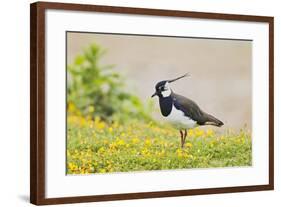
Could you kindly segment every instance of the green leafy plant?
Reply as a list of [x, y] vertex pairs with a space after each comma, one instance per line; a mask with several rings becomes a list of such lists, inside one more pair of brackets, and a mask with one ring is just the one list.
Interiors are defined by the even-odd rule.
[[139, 98], [128, 91], [126, 89], [124, 77], [115, 71], [113, 65], [100, 66], [99, 62], [100, 60], [106, 52], [106, 51], [96, 44], [91, 44], [82, 54], [77, 56], [73, 64], [67, 66], [67, 97], [68, 107], [72, 104], [78, 109], [77, 111], [82, 114], [80, 115], [93, 117], [98, 116], [105, 120], [110, 122], [115, 120], [124, 121], [129, 118], [134, 118], [146, 120], [151, 119], [149, 113], [151, 107], [146, 107]]

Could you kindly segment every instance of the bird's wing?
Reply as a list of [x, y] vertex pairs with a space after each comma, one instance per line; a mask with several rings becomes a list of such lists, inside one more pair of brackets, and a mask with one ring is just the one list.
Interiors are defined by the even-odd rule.
[[172, 94], [173, 99], [173, 103], [175, 107], [179, 110], [183, 111], [185, 115], [189, 117], [195, 121], [197, 121], [198, 124], [204, 124], [206, 120], [205, 119], [204, 112], [202, 112], [198, 105], [193, 101], [183, 96], [176, 94]]

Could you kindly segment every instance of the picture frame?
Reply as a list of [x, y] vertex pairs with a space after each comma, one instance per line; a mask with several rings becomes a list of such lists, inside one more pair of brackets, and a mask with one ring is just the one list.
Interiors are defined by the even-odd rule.
[[[232, 14], [210, 13], [185, 11], [165, 10], [142, 8], [117, 7], [94, 5], [41, 2], [35, 2], [30, 5], [30, 202], [37, 205], [72, 203], [104, 201], [117, 200], [182, 196], [226, 193], [269, 190], [274, 190], [274, 94], [274, 73], [273, 69], [274, 65], [274, 18], [266, 16], [256, 16]], [[266, 88], [266, 98], [265, 111], [267, 112], [266, 117], [267, 136], [263, 138], [265, 142], [265, 151], [267, 158], [264, 162], [266, 166], [265, 173], [263, 178], [267, 182], [261, 182], [252, 181], [253, 184], [223, 185], [216, 187], [179, 188], [173, 190], [173, 186], [167, 189], [142, 191], [124, 192], [120, 189], [120, 193], [109, 193], [83, 194], [82, 190], [80, 195], [68, 194], [65, 195], [61, 187], [57, 196], [47, 196], [47, 190], [52, 189], [52, 184], [48, 183], [52, 178], [48, 170], [51, 163], [47, 161], [53, 152], [56, 158], [56, 150], [52, 151], [48, 142], [50, 138], [51, 134], [47, 126], [49, 115], [47, 109], [50, 87], [50, 78], [48, 68], [50, 64], [47, 54], [51, 48], [48, 41], [54, 42], [48, 35], [48, 30], [52, 30], [52, 25], [53, 21], [49, 20], [47, 14], [48, 11], [54, 11], [61, 12], [69, 16], [72, 11], [74, 13], [90, 15], [91, 13], [102, 14], [98, 19], [102, 21], [106, 16], [115, 15], [126, 19], [126, 16], [134, 16], [148, 18], [155, 18], [159, 19], [163, 18], [168, 21], [179, 21], [188, 19], [205, 22], [215, 21], [257, 24], [262, 24], [265, 29], [266, 34], [256, 41], [263, 40], [266, 44], [265, 52], [267, 55], [265, 63], [269, 63], [263, 69], [268, 78], [261, 87]], [[50, 12], [58, 22], [63, 21], [60, 16]], [[112, 33], [127, 33], [117, 29]], [[130, 33], [130, 28], [128, 27], [123, 30]], [[70, 24], [66, 24], [71, 30], [74, 28]], [[212, 29], [212, 24], [210, 23], [206, 26]], [[85, 176], [84, 180], [90, 179], [90, 176]], [[126, 179], [127, 174], [122, 174], [123, 178]], [[53, 180], [59, 183], [59, 177]], [[88, 24], [88, 22], [84, 22], [80, 24]], [[248, 38], [251, 39], [251, 31]], [[61, 82], [65, 85], [64, 81], [56, 80]], [[54, 113], [59, 109], [51, 111]], [[173, 36], [180, 36], [178, 33]], [[60, 69], [65, 71], [65, 67]], [[64, 96], [62, 101], [66, 101]], [[261, 71], [255, 71], [256, 74]], [[66, 188], [70, 186], [63, 186]], [[64, 174], [62, 176], [68, 176]]]

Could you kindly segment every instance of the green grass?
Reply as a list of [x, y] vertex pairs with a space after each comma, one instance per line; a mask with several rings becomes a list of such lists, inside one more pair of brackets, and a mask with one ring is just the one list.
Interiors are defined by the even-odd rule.
[[198, 168], [225, 167], [240, 166], [250, 166], [252, 161], [251, 138], [250, 133], [243, 129], [236, 133], [229, 130], [222, 134], [216, 133], [213, 129], [204, 127], [194, 129], [189, 131], [184, 149], [180, 147], [180, 139], [179, 132], [169, 125], [156, 125], [152, 123], [132, 122], [130, 124], [122, 125], [116, 123], [109, 125], [97, 119], [93, 121], [77, 116], [69, 116], [68, 121], [67, 150], [67, 174], [74, 174], [102, 173], [111, 172], [119, 172], [175, 169]]

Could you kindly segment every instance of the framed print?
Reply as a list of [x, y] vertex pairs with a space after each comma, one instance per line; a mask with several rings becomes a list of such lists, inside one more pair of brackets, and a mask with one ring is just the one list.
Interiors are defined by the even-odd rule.
[[31, 4], [30, 62], [31, 66], [30, 109], [30, 194], [31, 202], [38, 205], [162, 197], [268, 190], [274, 189], [273, 112], [273, 17], [210, 13], [74, 4], [39, 2]]

